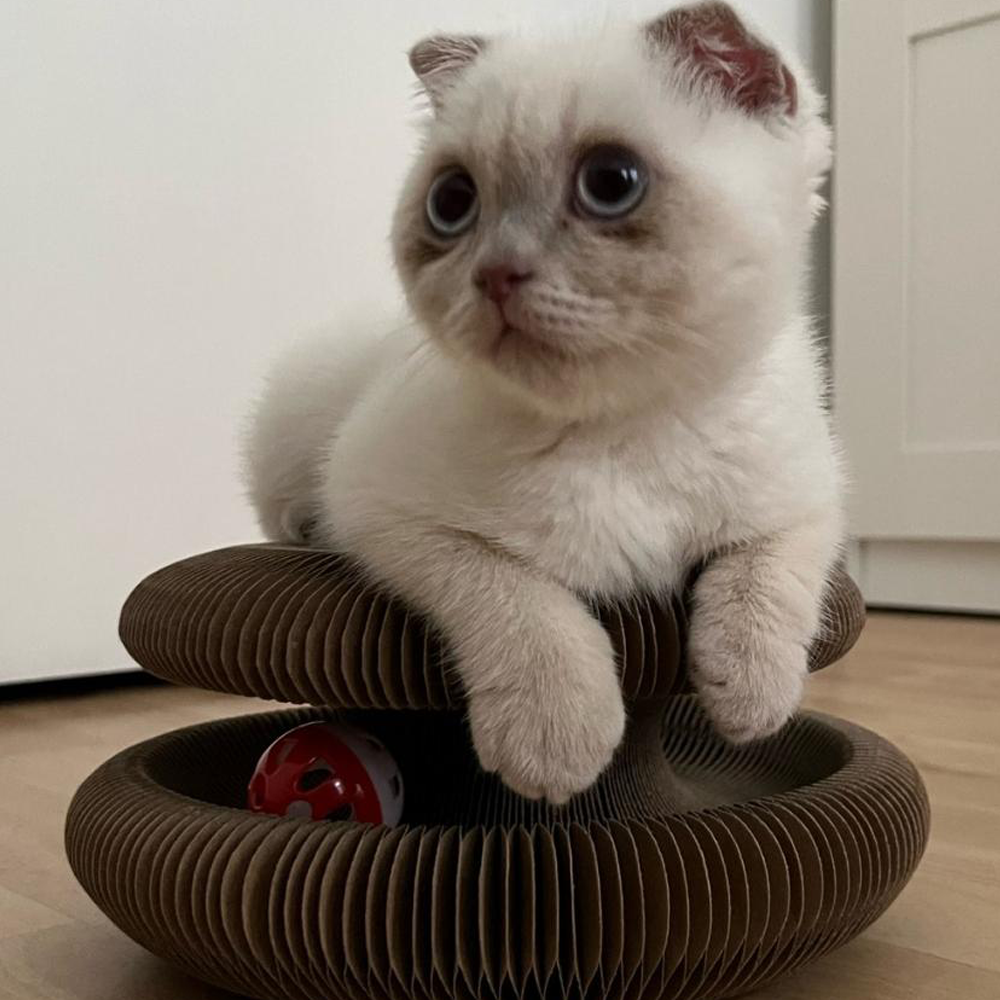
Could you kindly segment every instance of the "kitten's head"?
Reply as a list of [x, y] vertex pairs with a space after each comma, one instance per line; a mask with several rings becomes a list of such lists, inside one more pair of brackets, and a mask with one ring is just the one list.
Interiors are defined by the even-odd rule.
[[602, 30], [593, 36], [538, 40], [460, 36], [430, 38], [412, 49], [410, 60], [434, 107], [423, 148], [405, 184], [394, 224], [394, 254], [410, 304], [432, 339], [453, 356], [482, 369], [537, 408], [575, 418], [718, 389], [735, 369], [758, 354], [797, 303], [806, 235], [821, 202], [817, 192], [829, 161], [829, 135], [820, 117], [820, 101], [806, 79], [746, 27], [726, 4], [714, 2], [676, 9], [645, 25]]

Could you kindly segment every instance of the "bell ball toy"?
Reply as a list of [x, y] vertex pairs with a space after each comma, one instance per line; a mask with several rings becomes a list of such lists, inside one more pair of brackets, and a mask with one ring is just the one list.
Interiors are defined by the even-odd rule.
[[262, 754], [248, 786], [248, 807], [251, 811], [319, 820], [347, 820], [392, 826], [399, 822], [403, 806], [403, 783], [397, 764], [383, 744], [372, 735], [354, 727], [335, 723], [315, 722], [296, 727], [280, 736]]

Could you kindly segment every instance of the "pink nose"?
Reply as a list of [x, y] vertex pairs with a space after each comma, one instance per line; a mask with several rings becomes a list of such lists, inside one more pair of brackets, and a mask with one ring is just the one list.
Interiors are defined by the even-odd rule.
[[511, 265], [503, 264], [484, 266], [477, 271], [474, 278], [475, 285], [491, 300], [499, 305], [507, 299], [516, 286], [532, 278], [534, 273]]

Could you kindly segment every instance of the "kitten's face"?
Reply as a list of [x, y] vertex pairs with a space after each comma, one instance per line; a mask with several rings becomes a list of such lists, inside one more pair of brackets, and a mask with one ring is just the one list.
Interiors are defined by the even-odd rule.
[[399, 203], [393, 237], [397, 263], [411, 305], [431, 337], [449, 354], [488, 371], [540, 409], [576, 417], [643, 404], [654, 397], [711, 391], [742, 361], [761, 349], [796, 293], [803, 238], [811, 218], [817, 167], [803, 151], [803, 136], [788, 125], [766, 124], [735, 107], [710, 109], [671, 77], [637, 28], [592, 39], [528, 44], [508, 39], [489, 42], [436, 99], [437, 112]]

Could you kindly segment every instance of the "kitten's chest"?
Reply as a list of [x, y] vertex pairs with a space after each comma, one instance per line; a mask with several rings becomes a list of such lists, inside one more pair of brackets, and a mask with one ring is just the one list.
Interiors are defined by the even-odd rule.
[[519, 422], [456, 385], [421, 379], [379, 389], [342, 429], [332, 457], [329, 497], [334, 530], [349, 541], [355, 529], [383, 517], [402, 522], [412, 520], [476, 534], [515, 554], [576, 591], [614, 596], [673, 586], [705, 552], [727, 517], [719, 502], [733, 492], [718, 477], [709, 451], [670, 428], [651, 423], [631, 432], [556, 431]]
[[[483, 513], [482, 524], [469, 527], [491, 536], [575, 590], [612, 595], [673, 586], [691, 563], [702, 554], [699, 540], [719, 517], [686, 488], [685, 462], [662, 441], [654, 448], [639, 443], [571, 442], [498, 471], [472, 510]], [[480, 489], [490, 480], [483, 476]]]

